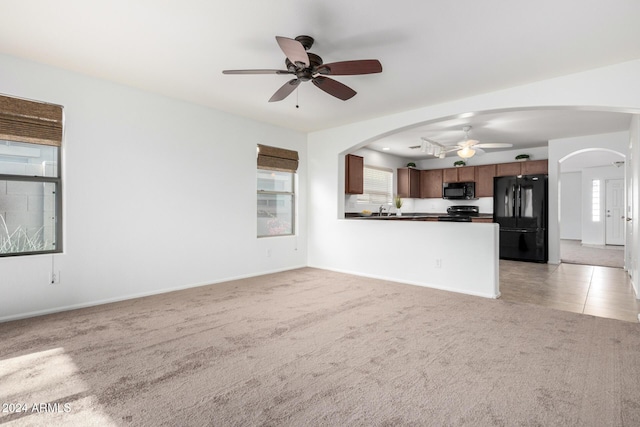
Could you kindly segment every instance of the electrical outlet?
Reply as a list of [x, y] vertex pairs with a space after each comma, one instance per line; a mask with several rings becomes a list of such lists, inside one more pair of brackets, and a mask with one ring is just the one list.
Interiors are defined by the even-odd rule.
[[51, 285], [60, 283], [60, 271], [55, 271], [57, 272], [51, 272], [49, 276], [49, 282]]
[[435, 268], [442, 268], [442, 259], [438, 258], [436, 258], [435, 261]]

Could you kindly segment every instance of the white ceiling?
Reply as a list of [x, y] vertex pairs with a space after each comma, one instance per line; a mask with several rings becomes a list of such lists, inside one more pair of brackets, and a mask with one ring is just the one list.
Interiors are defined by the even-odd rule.
[[[494, 0], [403, 0], [399, 1], [289, 0], [255, 1], [193, 0], [171, 1], [145, 0], [1, 0], [0, 19], [0, 52], [136, 87], [265, 122], [305, 132], [337, 126], [585, 70], [640, 58], [640, 0], [540, 0], [533, 2]], [[353, 59], [379, 59], [383, 66], [382, 74], [335, 77], [359, 92], [352, 100], [340, 101], [306, 82], [283, 102], [267, 103], [272, 94], [291, 77], [279, 75], [222, 75], [222, 69], [284, 68], [284, 55], [274, 39], [278, 35], [292, 38], [305, 33], [317, 39], [310, 51], [322, 56], [325, 63]], [[627, 116], [578, 112], [528, 112], [507, 117], [506, 113], [472, 117], [464, 123], [473, 125], [472, 136], [484, 142], [506, 141], [525, 146], [540, 145], [553, 138], [623, 130]], [[400, 145], [418, 145], [420, 135], [446, 142], [462, 139], [462, 121], [451, 120], [395, 136]]]

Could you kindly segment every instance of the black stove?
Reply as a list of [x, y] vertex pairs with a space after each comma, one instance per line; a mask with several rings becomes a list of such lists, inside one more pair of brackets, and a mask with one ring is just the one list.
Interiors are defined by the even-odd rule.
[[479, 216], [479, 207], [470, 205], [460, 205], [456, 206], [451, 206], [447, 208], [447, 216], [438, 216], [438, 221], [459, 222], [471, 222], [473, 216]]

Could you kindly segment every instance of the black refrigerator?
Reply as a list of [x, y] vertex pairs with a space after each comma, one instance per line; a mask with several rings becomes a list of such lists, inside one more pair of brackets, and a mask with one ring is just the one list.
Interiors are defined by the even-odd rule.
[[531, 175], [498, 177], [494, 177], [494, 221], [500, 225], [499, 238], [499, 253], [501, 259], [505, 259], [546, 263], [548, 259], [548, 229], [547, 225], [548, 187], [548, 175]]

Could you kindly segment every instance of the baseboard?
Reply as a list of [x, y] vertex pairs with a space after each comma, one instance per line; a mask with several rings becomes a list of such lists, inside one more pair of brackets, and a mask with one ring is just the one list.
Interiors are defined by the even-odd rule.
[[298, 269], [308, 267], [305, 265], [301, 265], [278, 269], [270, 270], [262, 272], [235, 276], [204, 282], [184, 285], [176, 287], [168, 288], [146, 292], [126, 295], [117, 297], [58, 307], [24, 313], [2, 317], [0, 317], [0, 323], [62, 312], [90, 307], [144, 297], [178, 291], [192, 288], [217, 284], [237, 280]]
[[367, 274], [353, 271], [309, 265], [310, 268], [315, 268], [363, 277], [388, 281], [435, 289], [467, 295], [475, 296], [492, 299], [496, 299], [500, 297], [500, 292], [494, 294], [480, 293], [482, 292], [465, 291], [454, 288], [432, 284], [427, 284], [420, 282], [402, 280], [397, 278], [384, 276]]

